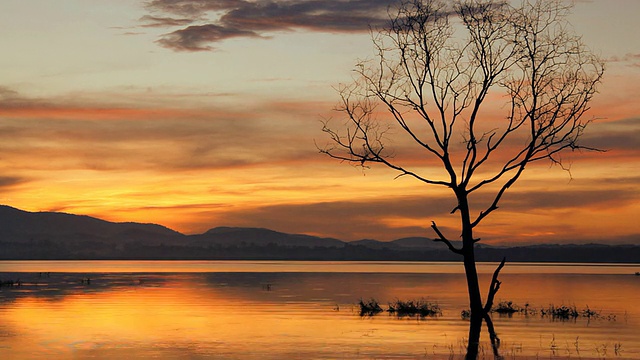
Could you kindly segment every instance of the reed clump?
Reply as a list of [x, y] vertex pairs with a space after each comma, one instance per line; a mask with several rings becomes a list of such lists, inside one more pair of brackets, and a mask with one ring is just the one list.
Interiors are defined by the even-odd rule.
[[563, 305], [556, 307], [555, 305], [551, 305], [547, 308], [544, 308], [540, 310], [542, 317], [549, 316], [554, 319], [567, 320], [574, 319], [580, 316], [579, 312], [575, 306], [569, 306]]
[[[526, 316], [530, 315], [534, 315], [539, 313], [541, 317], [549, 317], [555, 320], [574, 320], [578, 318], [597, 319], [605, 319], [611, 321], [615, 321], [616, 315], [602, 316], [600, 311], [593, 310], [587, 306], [583, 309], [578, 309], [575, 305], [571, 306], [563, 305], [557, 306], [552, 304], [545, 308], [540, 308], [539, 310], [530, 307], [528, 303], [523, 307], [520, 306], [511, 301], [502, 301], [492, 308], [492, 312], [510, 316], [516, 313], [521, 313]], [[461, 317], [465, 318], [464, 312]]]
[[461, 318], [464, 320], [469, 320], [471, 316], [471, 311], [468, 309], [463, 309], [461, 312]]
[[375, 299], [364, 300], [360, 299], [357, 305], [359, 306], [360, 316], [373, 316], [385, 311], [398, 317], [414, 316], [423, 317], [431, 316], [430, 317], [442, 315], [442, 311], [438, 304], [426, 301], [422, 299], [418, 300], [407, 300], [409, 301], [396, 300], [388, 305], [387, 309], [385, 310], [381, 307], [379, 302]]
[[511, 301], [500, 301], [492, 310], [492, 311], [500, 314], [506, 314], [508, 315], [524, 311], [521, 307], [515, 304]]
[[438, 304], [429, 302], [421, 299], [422, 300], [411, 300], [405, 301], [397, 300], [393, 303], [389, 303], [388, 312], [395, 315], [399, 317], [412, 316], [418, 316], [422, 317], [431, 316], [431, 317], [435, 316], [442, 315], [442, 311]]
[[569, 306], [563, 305], [558, 307], [551, 305], [547, 308], [543, 308], [540, 312], [542, 316], [549, 316], [553, 319], [564, 320], [573, 320], [579, 317], [590, 319], [606, 319], [610, 321], [615, 321], [616, 319], [615, 315], [610, 315], [606, 317], [601, 315], [600, 311], [592, 310], [588, 306], [580, 311], [576, 306]]
[[358, 304], [360, 308], [360, 316], [373, 316], [383, 311], [378, 302], [378, 301], [372, 298], [366, 301], [362, 300], [361, 298]]
[[[538, 309], [531, 307], [528, 302], [524, 306], [520, 306], [512, 301], [500, 301], [490, 311], [503, 315], [511, 316], [517, 313], [530, 316], [539, 314], [543, 318], [547, 317], [556, 320], [576, 320], [577, 318], [596, 319], [602, 319], [610, 321], [616, 321], [616, 316], [612, 314], [607, 316], [603, 316], [600, 311], [594, 310], [587, 306], [582, 309], [578, 309], [575, 305], [571, 306], [563, 305], [557, 306], [552, 304], [547, 307]], [[383, 309], [379, 302], [375, 298], [367, 300], [360, 299], [357, 305], [359, 306], [360, 316], [374, 316], [385, 311], [398, 317], [416, 316], [423, 318], [428, 316], [430, 317], [441, 316], [443, 312], [439, 305], [434, 302], [430, 302], [423, 299], [402, 301], [397, 299], [393, 302], [389, 303], [387, 308]], [[469, 319], [471, 314], [470, 309], [464, 309], [460, 314], [462, 319]]]

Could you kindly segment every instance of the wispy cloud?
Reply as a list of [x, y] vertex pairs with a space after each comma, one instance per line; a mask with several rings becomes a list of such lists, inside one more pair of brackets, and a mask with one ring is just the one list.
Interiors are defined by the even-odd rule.
[[[212, 44], [233, 37], [266, 37], [265, 33], [300, 30], [335, 32], [366, 32], [370, 26], [375, 27], [383, 25], [388, 19], [387, 10], [390, 4], [388, 0], [313, 0], [309, 1], [299, 0], [262, 0], [254, 1], [232, 0], [152, 0], [147, 5], [148, 10], [160, 16], [147, 15], [141, 19], [148, 26], [180, 26], [184, 22], [190, 21], [199, 23], [163, 35], [158, 41], [159, 45], [178, 51], [204, 51], [213, 49]], [[181, 16], [178, 20], [172, 16]]]
[[0, 176], [0, 189], [4, 189], [5, 188], [10, 187], [24, 183], [28, 181], [26, 178], [19, 177], [13, 176]]
[[17, 97], [18, 93], [18, 92], [9, 88], [4, 86], [0, 86], [0, 98], [1, 100], [8, 99], [15, 97]]
[[0, 86], [0, 109], [13, 108], [11, 107], [19, 106], [24, 107], [26, 99], [21, 96], [18, 92], [8, 87], [4, 86]]
[[[56, 99], [35, 99], [24, 97], [9, 88], [0, 88], [0, 151], [6, 156], [4, 164], [11, 163], [15, 168], [78, 169], [86, 168], [112, 170], [150, 169], [160, 171], [179, 171], [191, 169], [221, 169], [284, 163], [295, 161], [304, 162], [318, 157], [311, 138], [316, 123], [309, 122], [309, 126], [300, 128], [295, 135], [285, 131], [291, 123], [299, 121], [288, 104], [280, 104], [248, 106], [242, 109], [229, 109], [225, 106], [198, 109], [133, 107]], [[307, 113], [297, 112], [300, 118], [307, 117]], [[276, 123], [271, 118], [279, 118]]]
[[628, 118], [615, 121], [603, 122], [592, 124], [582, 139], [584, 144], [588, 146], [607, 151], [606, 156], [620, 156], [632, 158], [637, 158], [640, 154], [640, 142], [637, 141], [640, 137], [640, 118]]
[[177, 51], [207, 51], [215, 49], [207, 44], [218, 42], [227, 39], [237, 37], [260, 37], [256, 32], [211, 24], [192, 26], [163, 35], [157, 42], [161, 46]]
[[[283, 231], [316, 234], [340, 238], [349, 237], [348, 241], [363, 238], [375, 238], [381, 240], [391, 240], [388, 234], [393, 233], [396, 237], [421, 235], [432, 236], [429, 226], [429, 218], [445, 216], [453, 205], [451, 199], [445, 198], [421, 197], [401, 197], [399, 198], [387, 198], [357, 201], [338, 201], [302, 204], [291, 204], [275, 205], [237, 211], [228, 210], [218, 215], [218, 222], [222, 224], [231, 224], [237, 226], [250, 226], [254, 224], [268, 224], [272, 228]], [[390, 226], [383, 220], [390, 217], [403, 218], [425, 218], [423, 227], [410, 226], [396, 227], [390, 232]]]
[[191, 24], [195, 20], [191, 19], [180, 18], [164, 17], [156, 17], [158, 16], [145, 15], [138, 20], [143, 23], [142, 27], [164, 27], [179, 26], [183, 26]]
[[626, 65], [632, 67], [640, 68], [640, 53], [632, 54], [634, 53], [628, 53], [623, 56], [614, 56], [608, 59], [608, 62], [619, 63], [625, 64]]
[[[284, 231], [320, 234], [341, 238], [348, 236], [350, 240], [362, 238], [371, 238], [386, 240], [404, 236], [434, 236], [429, 224], [434, 220], [454, 238], [459, 234], [456, 217], [450, 214], [450, 210], [455, 206], [455, 198], [437, 195], [407, 196], [385, 196], [381, 194], [379, 198], [364, 200], [352, 200], [296, 204], [273, 205], [238, 211], [231, 209], [216, 215], [217, 221], [222, 224], [229, 224], [237, 226], [255, 226], [255, 224], [269, 224], [270, 227]], [[548, 211], [573, 212], [584, 209], [602, 209], [630, 206], [637, 202], [638, 196], [632, 188], [612, 188], [607, 190], [542, 191], [528, 191], [524, 188], [516, 193], [509, 193], [501, 203], [502, 212], [497, 215], [509, 217], [514, 214], [533, 214], [547, 220], [554, 215]], [[508, 236], [516, 236], [526, 232], [527, 224], [519, 224], [515, 231], [513, 224], [482, 226], [481, 231], [496, 229], [508, 230]], [[566, 237], [573, 234], [561, 228], [568, 226], [566, 222], [556, 221], [558, 228], [556, 232], [559, 236]], [[476, 203], [489, 203], [491, 195], [486, 194], [475, 197]], [[549, 230], [549, 223], [543, 228], [537, 223], [530, 227], [538, 231]], [[489, 241], [504, 240], [499, 238], [506, 235], [487, 236]]]
[[595, 189], [585, 190], [573, 189], [569, 192], [533, 191], [523, 191], [516, 193], [507, 195], [501, 202], [501, 207], [508, 211], [537, 212], [545, 212], [551, 209], [559, 210], [566, 209], [593, 208], [617, 208], [636, 203], [640, 196], [635, 190], [627, 188], [611, 188], [609, 189]]
[[[414, 191], [424, 185], [406, 180], [391, 181], [395, 174], [376, 167], [367, 172], [367, 178], [362, 182], [362, 173], [318, 154], [313, 139], [323, 140], [316, 113], [331, 106], [321, 101], [266, 102], [239, 107], [229, 106], [234, 94], [219, 94], [221, 106], [210, 104], [206, 107], [182, 107], [171, 101], [133, 102], [141, 93], [127, 95], [132, 102], [111, 99], [109, 103], [100, 103], [101, 93], [86, 94], [82, 97], [34, 98], [22, 95], [13, 88], [0, 87], [0, 171], [0, 189], [32, 199], [42, 195], [38, 189], [45, 188], [59, 197], [39, 202], [40, 209], [68, 208], [70, 212], [87, 213], [120, 221], [154, 221], [186, 232], [198, 232], [217, 225], [268, 227], [287, 232], [307, 233], [346, 239], [373, 238], [385, 240], [406, 236], [433, 236], [429, 226], [432, 219], [453, 239], [459, 234], [457, 217], [448, 213], [455, 207], [455, 198], [441, 193]], [[602, 223], [611, 234], [628, 234], [636, 220], [620, 220], [617, 212], [623, 209], [627, 214], [637, 210], [637, 173], [575, 179], [568, 188], [569, 175], [549, 172], [547, 163], [526, 169], [524, 180], [506, 194], [500, 209], [478, 233], [486, 241], [507, 241], [516, 237], [550, 242], [587, 232], [593, 237], [602, 236], [591, 224]], [[612, 150], [589, 159], [596, 168], [615, 159], [620, 165], [637, 163], [638, 120], [634, 116], [624, 120], [595, 122], [586, 143]], [[432, 171], [424, 162], [425, 155], [414, 151], [402, 158], [421, 171]], [[478, 194], [473, 200], [475, 215], [492, 201], [491, 194]], [[93, 187], [78, 195], [78, 187], [89, 182], [94, 181]], [[545, 182], [547, 171], [550, 177], [559, 176], [563, 184]], [[388, 187], [377, 189], [378, 181], [383, 181]], [[72, 174], [57, 180], [61, 173]]]

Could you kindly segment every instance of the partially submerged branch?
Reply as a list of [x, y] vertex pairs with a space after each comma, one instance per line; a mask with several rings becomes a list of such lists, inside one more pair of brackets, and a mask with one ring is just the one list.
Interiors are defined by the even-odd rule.
[[495, 360], [502, 360], [504, 357], [500, 355], [499, 350], [501, 342], [494, 327], [493, 322], [489, 314], [484, 314], [484, 318], [490, 337], [490, 339]]
[[498, 279], [499, 274], [501, 270], [504, 266], [507, 258], [503, 258], [501, 262], [494, 272], [492, 278], [486, 303], [484, 309], [485, 314], [488, 314], [491, 310], [493, 306], [494, 299], [496, 294], [500, 288], [501, 283]]

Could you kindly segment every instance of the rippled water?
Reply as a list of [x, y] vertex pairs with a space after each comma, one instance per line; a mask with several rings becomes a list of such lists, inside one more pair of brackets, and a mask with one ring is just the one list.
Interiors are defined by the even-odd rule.
[[[93, 261], [63, 262], [0, 262], [0, 281], [20, 280], [21, 286], [0, 287], [0, 359], [126, 359], [137, 358], [182, 359], [409, 359], [463, 358], [468, 323], [459, 313], [468, 306], [461, 265], [448, 263], [314, 262], [115, 262]], [[497, 297], [537, 311], [533, 314], [493, 315], [496, 329], [502, 340], [501, 353], [507, 358], [640, 359], [640, 276], [633, 275], [640, 266], [618, 265], [578, 265], [508, 264], [501, 276], [503, 284]], [[382, 304], [395, 300], [424, 299], [437, 303], [443, 310], [442, 316], [431, 318], [399, 318], [383, 313], [373, 317], [361, 317], [354, 304], [361, 298], [375, 298]], [[589, 308], [600, 313], [597, 317], [563, 321], [540, 315], [539, 310], [552, 304]], [[485, 288], [495, 264], [480, 264], [481, 280]], [[482, 349], [486, 358], [492, 358], [487, 337], [484, 333]]]

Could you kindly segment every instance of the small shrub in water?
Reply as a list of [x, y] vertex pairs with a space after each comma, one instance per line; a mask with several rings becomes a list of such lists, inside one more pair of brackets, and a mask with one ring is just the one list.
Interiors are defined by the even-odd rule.
[[598, 318], [600, 317], [600, 313], [596, 311], [592, 310], [588, 307], [580, 312], [583, 317], [592, 318]]
[[422, 300], [413, 300], [405, 301], [397, 300], [393, 303], [390, 302], [388, 312], [397, 315], [398, 317], [409, 316], [419, 316], [421, 317], [442, 315], [442, 311], [439, 306], [439, 305]]
[[358, 304], [359, 304], [360, 308], [360, 316], [373, 316], [383, 311], [376, 299], [371, 299], [367, 301], [366, 302], [361, 299]]
[[461, 317], [463, 320], [467, 320], [470, 319], [471, 313], [472, 312], [468, 309], [466, 309], [461, 311]]
[[579, 316], [579, 312], [575, 306], [571, 307], [564, 305], [556, 307], [553, 305], [546, 309], [542, 309], [541, 312], [542, 316], [550, 316], [554, 319], [567, 320], [571, 319], [575, 319]]
[[500, 314], [512, 314], [521, 311], [519, 306], [515, 305], [512, 301], [501, 301], [491, 310]]
[[622, 346], [620, 342], [618, 342], [614, 344], [614, 351], [616, 356], [621, 356], [621, 354]]
[[[582, 317], [590, 319], [596, 319], [605, 318], [598, 311], [592, 310], [587, 306], [585, 309], [579, 311], [575, 306], [571, 307], [564, 305], [557, 307], [551, 305], [550, 307], [545, 309], [541, 309], [540, 312], [542, 316], [549, 316], [554, 319], [565, 320], [575, 319], [579, 317]], [[605, 319], [611, 321], [615, 321], [615, 315], [611, 315]]]

